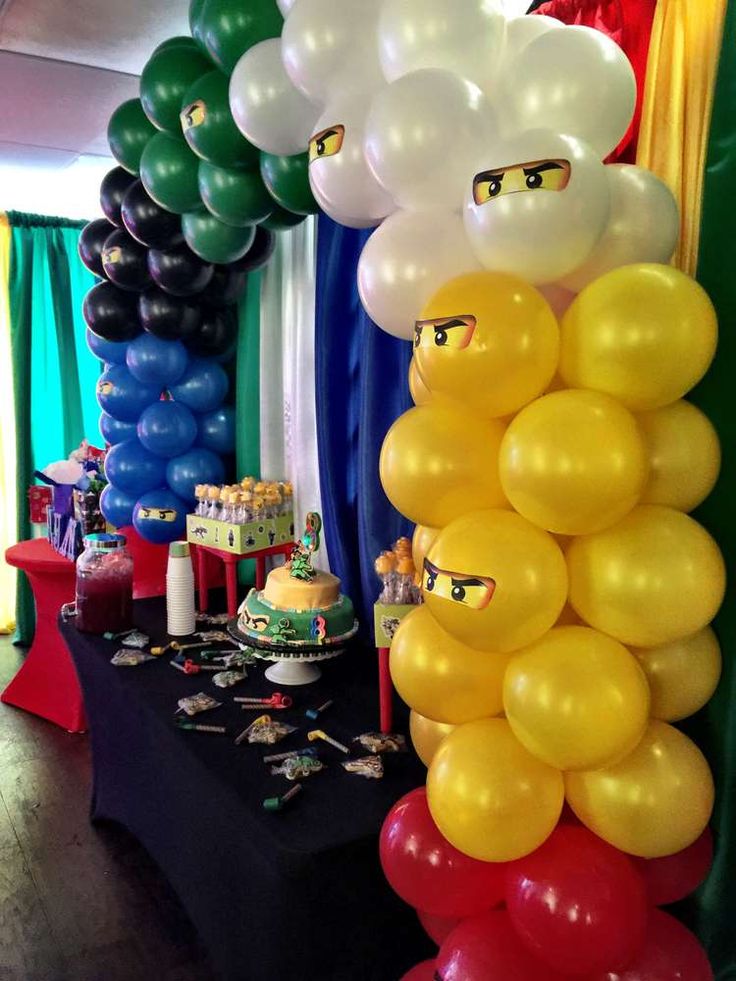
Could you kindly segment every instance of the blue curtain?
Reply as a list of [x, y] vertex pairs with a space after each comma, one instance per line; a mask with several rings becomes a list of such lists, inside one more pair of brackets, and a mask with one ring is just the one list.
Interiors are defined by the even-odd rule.
[[373, 604], [379, 592], [373, 565], [376, 557], [398, 537], [411, 534], [413, 526], [392, 507], [382, 489], [379, 477], [379, 455], [385, 435], [392, 423], [412, 405], [407, 380], [412, 350], [410, 343], [393, 338], [376, 327], [363, 310], [357, 291], [357, 263], [370, 231], [359, 231], [339, 226], [323, 215], [318, 225], [316, 289], [316, 399], [321, 492], [324, 524], [332, 571], [342, 579], [344, 592], [352, 598], [366, 631], [370, 631]]

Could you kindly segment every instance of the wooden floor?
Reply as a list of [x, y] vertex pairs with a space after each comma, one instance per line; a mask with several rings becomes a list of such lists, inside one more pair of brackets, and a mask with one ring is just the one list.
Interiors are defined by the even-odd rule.
[[[51, 724], [0, 703], [0, 981], [215, 981], [207, 960], [178, 901], [150, 858], [130, 836], [116, 827], [95, 830], [89, 822], [90, 750], [87, 736], [70, 735]], [[0, 686], [4, 687], [22, 660], [7, 638], [0, 639]]]

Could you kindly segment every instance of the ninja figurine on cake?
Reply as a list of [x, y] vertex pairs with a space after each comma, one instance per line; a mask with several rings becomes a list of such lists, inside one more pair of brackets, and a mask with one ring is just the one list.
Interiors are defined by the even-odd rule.
[[283, 684], [306, 684], [320, 676], [318, 669], [308, 662], [322, 660], [339, 654], [345, 643], [357, 633], [358, 626], [350, 599], [340, 593], [340, 580], [332, 574], [316, 569], [313, 565], [313, 555], [319, 549], [322, 524], [319, 514], [312, 512], [307, 515], [305, 531], [296, 544], [287, 563], [271, 572], [262, 591], [251, 590], [240, 608], [237, 621], [232, 624], [232, 633], [255, 648], [259, 657], [280, 662], [266, 673], [268, 677]]

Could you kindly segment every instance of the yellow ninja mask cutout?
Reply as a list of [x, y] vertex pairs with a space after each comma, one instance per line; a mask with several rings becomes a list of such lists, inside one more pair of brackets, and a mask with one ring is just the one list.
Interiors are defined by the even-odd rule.
[[119, 246], [115, 246], [108, 249], [103, 250], [102, 257], [103, 265], [113, 265], [119, 263], [122, 257], [122, 251]]
[[342, 148], [345, 132], [345, 126], [338, 124], [322, 130], [313, 136], [309, 143], [309, 161], [310, 165], [315, 160], [335, 155], [339, 153]]
[[441, 531], [429, 551], [423, 566], [422, 594], [429, 611], [442, 628], [457, 640], [476, 650], [508, 653], [534, 642], [546, 633], [556, 622], [567, 598], [567, 571], [564, 556], [552, 537], [514, 512], [502, 510], [484, 510], [471, 512], [453, 521]]
[[173, 509], [140, 506], [137, 519], [142, 520], [158, 521], [172, 523], [176, 521], [177, 517], [177, 511]]
[[468, 424], [472, 425], [472, 410], [494, 418], [512, 414], [543, 393], [553, 376], [558, 362], [559, 334], [557, 320], [542, 294], [523, 280], [507, 274], [479, 272], [461, 276], [445, 284], [428, 302], [415, 325], [414, 355], [419, 373], [430, 392], [447, 396], [470, 407]]
[[207, 115], [207, 107], [203, 100], [197, 100], [184, 108], [180, 114], [180, 118], [182, 127], [185, 132], [193, 128], [199, 127], [205, 123]]
[[564, 191], [569, 183], [571, 170], [569, 161], [562, 159], [555, 160], [539, 160], [481, 172], [476, 175], [473, 182], [473, 194], [476, 205], [483, 205], [503, 195], [532, 191]]
[[114, 389], [113, 382], [100, 380], [97, 386], [97, 394], [100, 396], [107, 396], [111, 395]]

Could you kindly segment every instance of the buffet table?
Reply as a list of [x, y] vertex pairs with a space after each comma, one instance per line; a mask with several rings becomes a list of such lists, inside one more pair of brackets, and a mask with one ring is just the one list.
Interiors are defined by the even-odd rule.
[[[224, 981], [394, 981], [433, 950], [412, 912], [395, 896], [383, 878], [377, 855], [377, 836], [388, 809], [400, 796], [423, 782], [426, 774], [412, 752], [385, 756], [386, 775], [379, 781], [347, 773], [338, 764], [345, 756], [328, 746], [319, 753], [328, 768], [304, 781], [304, 790], [279, 813], [265, 811], [262, 800], [283, 794], [291, 785], [281, 776], [271, 776], [262, 756], [307, 745], [306, 731], [319, 726], [341, 742], [379, 727], [374, 655], [358, 648], [327, 664], [320, 683], [290, 690], [294, 708], [272, 714], [300, 728], [277, 746], [234, 745], [234, 736], [257, 716], [232, 703], [232, 695], [271, 695], [274, 687], [263, 678], [263, 664], [250, 667], [248, 680], [222, 694], [207, 675], [188, 676], [170, 667], [168, 656], [133, 668], [114, 668], [109, 661], [120, 644], [78, 633], [72, 625], [59, 624], [82, 684], [91, 733], [94, 767], [92, 821], [117, 821], [135, 835], [158, 863], [180, 897]], [[177, 730], [174, 722], [178, 699], [202, 691], [221, 695], [222, 707], [195, 717], [198, 723], [228, 726], [229, 736]], [[135, 623], [158, 642], [165, 637], [164, 603], [161, 599], [137, 601]], [[315, 723], [305, 719], [304, 712], [332, 698], [335, 704]], [[406, 716], [398, 710], [400, 729], [406, 731]]]

